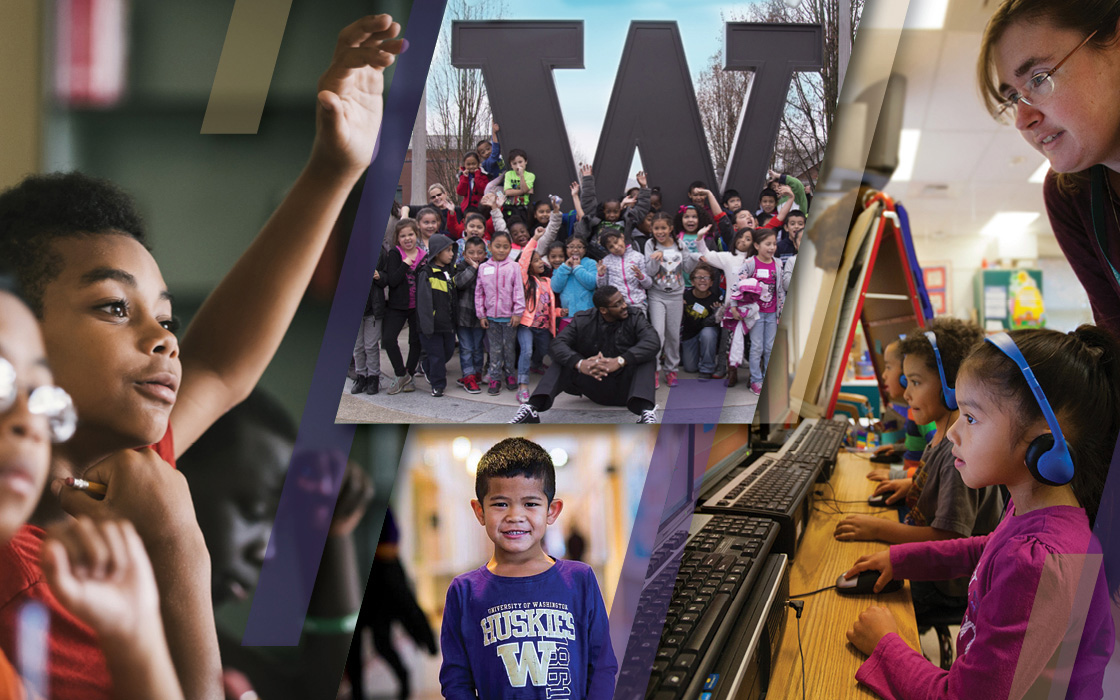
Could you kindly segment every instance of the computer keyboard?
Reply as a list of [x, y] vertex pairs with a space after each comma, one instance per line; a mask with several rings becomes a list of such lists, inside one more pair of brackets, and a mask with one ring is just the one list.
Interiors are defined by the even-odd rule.
[[797, 428], [786, 444], [777, 454], [784, 456], [789, 455], [807, 464], [817, 462], [821, 464], [824, 478], [830, 478], [832, 468], [835, 464], [837, 454], [842, 445], [850, 425], [847, 420], [827, 419], [807, 419]]
[[719, 490], [712, 493], [701, 502], [700, 511], [708, 513], [733, 513], [751, 516], [762, 516], [776, 520], [781, 527], [776, 549], [792, 559], [809, 514], [810, 501], [809, 497], [821, 469], [819, 459], [803, 460], [803, 455], [773, 453], [762, 456]]
[[[651, 582], [640, 599], [633, 630], [616, 691], [616, 698], [642, 698], [641, 686], [645, 684], [645, 697], [657, 700], [675, 700], [686, 696], [696, 697], [730, 632], [730, 628], [748, 595], [761, 567], [776, 540], [778, 528], [774, 522], [765, 518], [730, 515], [696, 515], [674, 578], [673, 567], [667, 567]], [[660, 629], [660, 639], [654, 644], [652, 633]]]

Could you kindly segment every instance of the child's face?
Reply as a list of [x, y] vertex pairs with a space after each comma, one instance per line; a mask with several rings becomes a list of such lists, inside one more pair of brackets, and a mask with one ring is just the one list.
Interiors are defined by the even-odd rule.
[[469, 260], [478, 263], [485, 261], [486, 257], [486, 248], [482, 245], [467, 245], [465, 249], [464, 256]]
[[770, 236], [761, 242], [755, 245], [758, 252], [758, 256], [764, 260], [770, 260], [776, 252], [777, 248], [777, 243], [776, 236]]
[[749, 249], [752, 243], [752, 237], [749, 230], [745, 230], [735, 239], [735, 247], [736, 251], [746, 253]]
[[486, 160], [490, 156], [492, 151], [492, 147], [489, 141], [483, 141], [478, 144], [477, 149], [476, 149], [479, 155], [482, 160]]
[[574, 257], [578, 260], [580, 260], [584, 257], [586, 249], [582, 240], [578, 239], [573, 239], [568, 242], [566, 249], [569, 257]]
[[440, 217], [433, 213], [426, 213], [418, 219], [418, 224], [421, 230], [422, 234], [426, 239], [438, 233], [440, 224]]
[[768, 195], [760, 198], [760, 208], [768, 214], [773, 214], [776, 208], [776, 201], [774, 197]]
[[493, 260], [500, 262], [505, 260], [508, 256], [511, 250], [511, 245], [509, 240], [504, 235], [496, 238], [491, 242], [490, 251]]
[[639, 226], [639, 230], [648, 235], [652, 233], [652, 224], [654, 216], [657, 213], [651, 209], [647, 214]]
[[805, 217], [795, 216], [793, 217], [789, 217], [785, 227], [791, 238], [795, 240], [799, 237], [805, 227]]
[[417, 233], [411, 226], [401, 229], [398, 235], [398, 245], [408, 253], [417, 248]]
[[690, 277], [694, 288], [694, 293], [699, 292], [699, 296], [706, 296], [710, 289], [712, 284], [711, 274], [706, 271], [702, 270], [695, 273]]
[[549, 264], [553, 269], [557, 269], [566, 262], [566, 257], [564, 249], [553, 247], [548, 252], [548, 260]]
[[549, 221], [551, 209], [549, 205], [543, 203], [538, 205], [534, 211], [534, 217], [537, 222], [542, 225], [547, 225]]
[[101, 235], [60, 240], [52, 246], [61, 259], [60, 275], [44, 288], [42, 328], [44, 340], [57, 383], [72, 396], [80, 421], [73, 442], [107, 451], [151, 445], [165, 435], [169, 416], [175, 404], [182, 370], [177, 339], [171, 329], [174, 325], [170, 295], [154, 258], [140, 243], [125, 235]]
[[187, 453], [181, 462], [193, 492], [209, 494], [207, 498], [196, 499], [195, 506], [199, 527], [203, 534], [212, 560], [212, 593], [215, 604], [230, 598], [246, 599], [257, 585], [293, 448], [289, 440], [259, 425], [254, 424], [243, 427], [239, 438], [225, 450], [205, 455], [204, 463]]
[[31, 515], [42, 493], [49, 473], [51, 432], [46, 416], [30, 414], [27, 403], [30, 392], [39, 387], [53, 384], [38, 323], [28, 307], [10, 293], [0, 291], [0, 357], [10, 363], [15, 372], [15, 383], [18, 394], [10, 407], [0, 412], [0, 546], [6, 544]]
[[469, 237], [475, 237], [473, 236], [482, 237], [485, 233], [485, 223], [481, 220], [477, 218], [472, 218], [465, 226], [466, 235]]
[[699, 188], [693, 188], [689, 190], [688, 195], [691, 202], [697, 207], [702, 206], [707, 202], [707, 195]]
[[473, 156], [467, 156], [464, 160], [464, 166], [467, 172], [470, 173], [478, 170], [479, 166], [479, 162], [477, 158]]
[[519, 222], [512, 225], [510, 229], [510, 233], [514, 243], [519, 246], [524, 246], [529, 241], [530, 237], [527, 227], [522, 223]]
[[655, 213], [660, 211], [662, 207], [662, 199], [660, 193], [652, 193], [650, 197], [650, 203], [651, 211]]
[[672, 227], [671, 223], [662, 219], [653, 223], [652, 228], [652, 234], [657, 242], [667, 246], [671, 241], [672, 235]]
[[479, 523], [484, 526], [488, 537], [495, 544], [495, 557], [501, 559], [508, 557], [519, 558], [537, 553], [548, 526], [554, 523], [562, 508], [562, 502], [558, 499], [548, 502], [540, 479], [515, 476], [511, 477], [493, 477], [488, 480], [487, 493], [482, 502], [472, 499], [472, 506]]
[[699, 218], [697, 212], [692, 209], [687, 209], [682, 216], [682, 224], [685, 231], [689, 233], [694, 233], [699, 227]]
[[898, 350], [898, 342], [889, 344], [883, 354], [884, 359], [883, 382], [888, 397], [893, 401], [904, 401], [905, 388], [901, 385], [900, 380], [903, 370], [902, 358]]
[[518, 169], [527, 167], [527, 160], [523, 156], [519, 155], [512, 159], [511, 163], [511, 167], [516, 170]]
[[539, 255], [534, 251], [532, 259], [530, 263], [530, 270], [532, 274], [539, 276], [544, 274], [546, 270], [546, 265]]
[[445, 266], [450, 264], [454, 258], [455, 250], [453, 246], [451, 246], [441, 251], [436, 257], [436, 263], [441, 266]]
[[741, 230], [745, 228], [757, 229], [757, 221], [751, 212], [745, 209], [741, 209], [735, 214], [734, 223], [736, 230]]
[[604, 203], [604, 219], [607, 221], [618, 221], [621, 216], [621, 204], [616, 201]]
[[915, 422], [920, 425], [939, 420], [949, 413], [942, 401], [940, 379], [937, 369], [926, 364], [920, 356], [908, 355], [903, 358], [904, 372], [908, 382], [904, 392], [904, 399], [911, 409]]
[[956, 386], [960, 415], [947, 432], [946, 436], [954, 446], [952, 452], [956, 460], [955, 465], [966, 485], [976, 489], [995, 484], [1013, 485], [1034, 480], [1025, 465], [1027, 447], [1033, 438], [1048, 430], [1045, 419], [1039, 418], [1035, 424], [1022, 431], [1009, 413], [1002, 410], [1007, 401], [997, 401], [976, 377], [965, 372], [958, 374]]
[[626, 247], [624, 240], [620, 237], [614, 237], [607, 242], [605, 246], [609, 253], [620, 257], [624, 256]]
[[734, 196], [729, 198], [728, 199], [726, 205], [727, 210], [731, 213], [735, 213], [742, 209], [742, 202], [740, 197]]

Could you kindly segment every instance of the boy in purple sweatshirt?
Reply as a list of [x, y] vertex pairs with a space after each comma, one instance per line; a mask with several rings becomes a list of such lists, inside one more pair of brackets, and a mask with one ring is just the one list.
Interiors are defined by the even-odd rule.
[[447, 593], [441, 636], [443, 659], [440, 676], [443, 697], [454, 700], [517, 698], [611, 700], [618, 666], [610, 642], [607, 612], [592, 569], [581, 562], [552, 559], [540, 546], [548, 526], [554, 524], [564, 504], [555, 497], [555, 475], [550, 455], [540, 446], [523, 438], [509, 438], [492, 447], [480, 460], [476, 476], [476, 499], [471, 502], [476, 516], [494, 545], [494, 555], [486, 565], [454, 578]]

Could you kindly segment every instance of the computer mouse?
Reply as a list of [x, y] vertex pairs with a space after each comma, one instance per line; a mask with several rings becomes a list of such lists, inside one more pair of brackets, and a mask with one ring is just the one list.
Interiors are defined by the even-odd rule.
[[868, 498], [868, 505], [872, 506], [881, 507], [893, 508], [895, 504], [887, 504], [887, 500], [891, 494], [883, 494], [873, 495]]
[[[875, 570], [866, 570], [851, 579], [846, 579], [842, 573], [837, 580], [836, 587], [838, 593], [849, 595], [858, 595], [875, 594], [874, 586], [882, 572]], [[892, 579], [880, 593], [892, 593], [902, 588], [902, 581]]]

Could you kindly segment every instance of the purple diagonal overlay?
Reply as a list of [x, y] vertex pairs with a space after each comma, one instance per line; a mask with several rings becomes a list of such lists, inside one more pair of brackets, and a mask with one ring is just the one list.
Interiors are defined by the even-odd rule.
[[334, 424], [338, 401], [338, 392], [353, 347], [354, 337], [364, 307], [389, 212], [444, 13], [445, 0], [414, 0], [404, 32], [410, 49], [398, 58], [374, 157], [367, 173], [353, 230], [318, 357], [295, 448], [293, 462], [287, 474], [270, 543], [242, 643], [257, 646], [289, 646], [298, 644], [331, 519], [318, 517], [322, 512], [331, 513], [338, 496], [344, 460], [330, 459], [331, 455], [350, 453], [354, 427]]
[[684, 535], [689, 527], [694, 503], [688, 496], [695, 472], [705, 469], [714, 434], [714, 426], [706, 426], [692, 445], [689, 440], [690, 432], [695, 436], [697, 425], [662, 425], [659, 431], [610, 614], [612, 645], [618, 655], [619, 673], [614, 696], [616, 700], [641, 699], [645, 693], [680, 563]]

